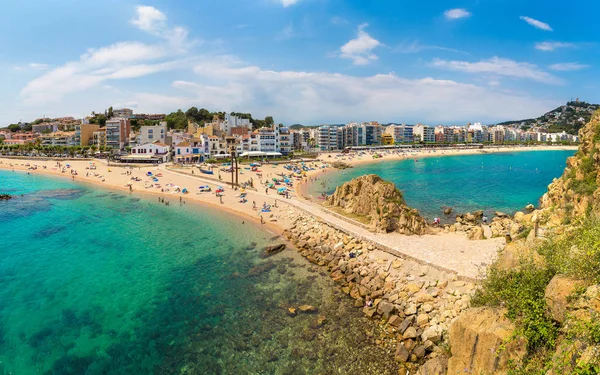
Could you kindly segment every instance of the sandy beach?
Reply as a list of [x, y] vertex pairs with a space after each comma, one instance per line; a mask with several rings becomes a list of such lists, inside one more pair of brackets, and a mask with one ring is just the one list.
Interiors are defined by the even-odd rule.
[[[443, 270], [454, 272], [463, 277], [474, 279], [480, 275], [481, 268], [492, 261], [505, 241], [499, 238], [476, 241], [468, 240], [463, 233], [442, 233], [433, 235], [413, 236], [373, 233], [349, 219], [340, 217], [317, 204], [297, 195], [298, 183], [291, 189], [289, 198], [276, 194], [276, 190], [266, 188], [260, 183], [259, 172], [263, 182], [283, 173], [290, 173], [280, 165], [263, 164], [257, 173], [244, 169], [239, 176], [239, 183], [253, 180], [255, 189], [235, 190], [225, 183], [226, 173], [221, 172], [222, 183], [217, 180], [200, 175], [198, 168], [189, 167], [185, 168], [177, 167], [173, 169], [168, 165], [132, 167], [118, 164], [109, 166], [105, 160], [33, 160], [0, 158], [0, 168], [18, 173], [45, 174], [70, 179], [75, 183], [94, 184], [136, 195], [141, 194], [153, 196], [171, 205], [194, 203], [205, 204], [235, 214], [240, 222], [247, 220], [264, 223], [265, 229], [280, 235], [300, 213], [308, 214], [329, 225], [358, 238], [369, 241], [395, 255], [421, 263], [435, 266]], [[305, 182], [328, 170], [330, 164], [316, 161], [304, 164], [315, 169], [306, 173]], [[210, 186], [212, 192], [200, 192], [199, 186]], [[220, 186], [224, 189], [220, 197], [214, 194]], [[270, 206], [268, 213], [262, 210], [264, 205]], [[245, 200], [239, 197], [242, 192], [246, 194]], [[352, 162], [362, 162], [360, 157]], [[182, 193], [183, 189], [188, 190], [186, 194]], [[337, 159], [333, 156], [327, 159]]]
[[[16, 173], [45, 174], [71, 179], [74, 183], [93, 184], [135, 195], [142, 194], [155, 197], [171, 205], [198, 203], [231, 213], [241, 222], [248, 220], [263, 224], [267, 230], [280, 235], [300, 213], [308, 214], [329, 225], [353, 236], [367, 240], [393, 254], [424, 264], [429, 264], [471, 279], [478, 277], [482, 268], [493, 261], [504, 244], [504, 239], [497, 238], [477, 241], [467, 240], [465, 233], [441, 233], [433, 235], [412, 236], [372, 233], [359, 224], [350, 219], [342, 217], [324, 208], [319, 200], [313, 200], [303, 194], [309, 184], [319, 180], [320, 176], [335, 169], [330, 165], [340, 161], [352, 165], [415, 158], [466, 155], [483, 153], [558, 150], [571, 150], [575, 148], [563, 146], [537, 146], [533, 147], [508, 147], [481, 149], [424, 150], [405, 152], [397, 150], [353, 153], [349, 154], [333, 153], [320, 155], [317, 160], [303, 162], [308, 169], [303, 179], [295, 179], [288, 197], [278, 195], [275, 189], [266, 189], [266, 184], [284, 174], [289, 175], [290, 171], [284, 168], [284, 164], [263, 164], [254, 172], [248, 164], [240, 164], [239, 184], [252, 182], [254, 187], [241, 190], [231, 188], [231, 173], [221, 171], [225, 166], [215, 166], [213, 175], [201, 174], [199, 168], [190, 165], [182, 166], [168, 164], [132, 166], [110, 163], [100, 159], [54, 160], [0, 158], [0, 169], [12, 170]], [[211, 192], [200, 192], [199, 186], [210, 186]], [[224, 189], [219, 197], [214, 193], [220, 188]], [[266, 213], [261, 208], [270, 206]], [[245, 200], [239, 195], [245, 194]]]

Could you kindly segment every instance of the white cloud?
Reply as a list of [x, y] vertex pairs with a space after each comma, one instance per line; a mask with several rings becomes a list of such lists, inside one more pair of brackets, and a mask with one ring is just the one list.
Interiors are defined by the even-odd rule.
[[277, 0], [284, 6], [282, 7], [287, 7], [295, 4], [299, 2], [301, 0]]
[[469, 17], [471, 16], [471, 13], [465, 9], [461, 8], [457, 8], [455, 9], [451, 9], [444, 12], [444, 15], [446, 19], [451, 20]]
[[438, 59], [434, 59], [430, 66], [456, 71], [459, 71], [476, 74], [481, 73], [493, 74], [507, 77], [529, 79], [534, 81], [552, 84], [563, 84], [562, 80], [540, 69], [537, 65], [523, 62], [517, 62], [513, 60], [494, 57], [487, 60], [482, 60], [478, 62], [452, 61]]
[[192, 43], [187, 40], [187, 29], [180, 27], [168, 28], [166, 16], [156, 8], [139, 5], [136, 9], [137, 17], [131, 20], [132, 24], [144, 31], [160, 39], [162, 43], [152, 44], [147, 44], [139, 42], [120, 42], [107, 46], [89, 50], [80, 56], [79, 60], [68, 62], [29, 82], [20, 92], [20, 96], [28, 104], [36, 103], [55, 102], [61, 100], [66, 95], [91, 89], [106, 81], [136, 78], [164, 71], [176, 69], [186, 66], [191, 67], [193, 59], [178, 59], [179, 55], [185, 54], [184, 46]]
[[[26, 103], [35, 104], [60, 101], [66, 95], [91, 89], [108, 80], [115, 80], [136, 78], [162, 71], [171, 70], [191, 65], [193, 60], [185, 59], [162, 62], [155, 62], [158, 55], [147, 54], [138, 56], [126, 54], [119, 55], [117, 51], [127, 52], [135, 49], [137, 43], [121, 43], [111, 46], [95, 51], [91, 51], [81, 56], [80, 60], [67, 63], [31, 81], [21, 90], [20, 95]], [[112, 61], [107, 59], [111, 52], [120, 57]], [[141, 51], [146, 48], [137, 48]], [[130, 50], [128, 46], [134, 47]]]
[[376, 119], [383, 122], [394, 121], [422, 121], [436, 123], [457, 120], [477, 119], [481, 121], [504, 119], [509, 112], [512, 117], [525, 118], [535, 116], [546, 111], [557, 103], [520, 94], [509, 94], [471, 84], [465, 84], [449, 80], [439, 80], [431, 78], [407, 79], [392, 73], [361, 77], [334, 73], [266, 70], [257, 66], [247, 65], [230, 56], [223, 56], [216, 59], [205, 58], [194, 68], [199, 77], [196, 81], [174, 81], [173, 87], [182, 90], [182, 94], [173, 96], [144, 93], [137, 94], [134, 100], [147, 106], [147, 110], [170, 111], [176, 108], [185, 108], [200, 102], [206, 107], [229, 111], [233, 110], [254, 113], [257, 117], [272, 115], [282, 122], [312, 124], [355, 120], [359, 121]]
[[549, 66], [549, 69], [557, 71], [575, 71], [585, 69], [590, 67], [589, 65], [581, 64], [574, 62], [570, 62], [566, 63], [561, 63], [553, 64]]
[[367, 23], [359, 25], [357, 38], [350, 40], [340, 48], [340, 57], [346, 59], [352, 60], [354, 65], [366, 65], [373, 61], [378, 59], [378, 56], [371, 51], [382, 44], [379, 41], [373, 38], [364, 30], [368, 25]]
[[137, 18], [132, 19], [130, 22], [142, 30], [148, 32], [152, 34], [159, 34], [165, 31], [167, 18], [166, 15], [157, 9], [151, 6], [137, 6], [136, 10]]
[[526, 16], [520, 16], [520, 19], [526, 22], [530, 25], [541, 30], [548, 31], [553, 31], [549, 24], [540, 21]]
[[177, 26], [170, 28], [167, 24], [167, 16], [159, 10], [151, 6], [136, 6], [136, 17], [130, 20], [130, 23], [142, 30], [152, 35], [166, 40], [174, 47], [184, 50], [188, 48], [188, 46], [196, 43], [196, 41], [191, 41], [187, 39], [188, 35], [187, 29]]
[[571, 43], [557, 42], [551, 42], [545, 41], [547, 42], [542, 42], [536, 43], [535, 48], [538, 50], [550, 52], [560, 48], [571, 48], [575, 47], [575, 45]]

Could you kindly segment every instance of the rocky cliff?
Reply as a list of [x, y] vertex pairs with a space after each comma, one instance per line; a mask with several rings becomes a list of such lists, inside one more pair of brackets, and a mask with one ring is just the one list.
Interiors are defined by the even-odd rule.
[[385, 233], [396, 232], [404, 234], [425, 234], [427, 227], [426, 221], [417, 211], [407, 206], [400, 191], [390, 182], [385, 181], [377, 175], [372, 174], [356, 178], [336, 188], [334, 194], [328, 198], [326, 204], [341, 211], [342, 213], [365, 222], [375, 231]]
[[542, 206], [544, 210], [540, 213], [550, 227], [556, 227], [565, 224], [570, 224], [573, 220], [577, 221], [582, 218], [588, 217], [591, 213], [600, 213], [600, 191], [599, 187], [600, 177], [600, 138], [600, 111], [597, 111], [586, 125], [579, 132], [581, 142], [578, 152], [567, 160], [567, 166], [562, 176], [552, 182], [542, 200]]
[[500, 254], [498, 261], [490, 268], [471, 302], [472, 306], [481, 306], [463, 313], [448, 330], [452, 355], [448, 364], [448, 374], [467, 373], [504, 373], [557, 375], [562, 374], [600, 374], [600, 226], [600, 112], [595, 112], [590, 120], [579, 132], [581, 144], [576, 155], [568, 159], [564, 174], [552, 182], [542, 200], [541, 208], [527, 215], [521, 213], [515, 220], [531, 231], [528, 236], [508, 245]]

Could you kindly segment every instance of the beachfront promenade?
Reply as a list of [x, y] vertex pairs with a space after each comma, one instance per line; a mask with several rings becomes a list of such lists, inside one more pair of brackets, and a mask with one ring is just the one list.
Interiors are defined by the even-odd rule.
[[[248, 202], [254, 201], [260, 206], [264, 202], [271, 205], [276, 219], [285, 221], [294, 216], [294, 212], [287, 212], [291, 206], [317, 218], [324, 223], [329, 225], [350, 235], [368, 242], [393, 255], [455, 273], [460, 277], [470, 279], [476, 279], [495, 258], [499, 250], [504, 246], [505, 242], [504, 238], [497, 238], [485, 240], [468, 240], [464, 234], [452, 233], [446, 233], [435, 235], [409, 236], [396, 233], [384, 234], [374, 233], [366, 229], [362, 224], [333, 212], [319, 205], [294, 194], [292, 199], [287, 199], [274, 193], [265, 194], [261, 188], [257, 191], [247, 191]], [[178, 174], [185, 178], [192, 179], [189, 184], [201, 182], [214, 188], [217, 184], [225, 186], [225, 183], [218, 184], [212, 179], [205, 178], [200, 175], [190, 175], [186, 173], [172, 171], [163, 165], [158, 168], [163, 171], [163, 175], [170, 173]], [[245, 203], [233, 202], [228, 208], [247, 214], [247, 208], [252, 207], [252, 203]], [[237, 195], [231, 189], [227, 189], [225, 195]], [[277, 208], [272, 207], [275, 200], [277, 201]]]

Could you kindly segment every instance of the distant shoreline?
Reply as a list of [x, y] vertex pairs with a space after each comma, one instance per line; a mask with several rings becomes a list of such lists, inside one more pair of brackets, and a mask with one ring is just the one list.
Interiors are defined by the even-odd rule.
[[[374, 163], [393, 160], [403, 160], [411, 158], [434, 157], [453, 156], [515, 152], [538, 151], [574, 151], [578, 150], [578, 146], [492, 146], [494, 147], [474, 148], [435, 148], [418, 150], [414, 149], [406, 149], [376, 150], [372, 152], [364, 151], [367, 155], [356, 156], [356, 152], [349, 154], [335, 153], [331, 152], [320, 155], [319, 159], [326, 162], [342, 161], [352, 166], [370, 163]], [[373, 158], [373, 154], [383, 154], [381, 158]], [[403, 150], [404, 152], [402, 156], [397, 153]], [[391, 154], [384, 154], [391, 152]]]

